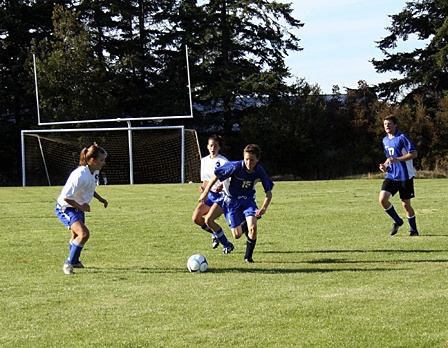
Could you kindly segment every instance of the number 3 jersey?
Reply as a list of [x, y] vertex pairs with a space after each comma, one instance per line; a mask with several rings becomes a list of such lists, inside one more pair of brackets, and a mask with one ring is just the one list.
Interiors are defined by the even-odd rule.
[[92, 174], [88, 166], [79, 166], [71, 173], [58, 198], [57, 203], [63, 212], [67, 207], [73, 207], [65, 201], [65, 197], [69, 199], [74, 200], [81, 205], [85, 203], [90, 203], [94, 195], [99, 175], [99, 171], [97, 170]]
[[[387, 135], [383, 139], [383, 144], [386, 158], [397, 158], [405, 155], [408, 153], [416, 151], [415, 147], [409, 138], [403, 133], [397, 130], [394, 137], [390, 139]], [[394, 163], [388, 165], [387, 173], [386, 178], [396, 181], [405, 181], [415, 177], [415, 174], [413, 166], [413, 160], [409, 160], [407, 161]]]
[[221, 181], [231, 178], [228, 189], [229, 195], [236, 198], [249, 198], [255, 196], [255, 184], [261, 180], [265, 193], [270, 192], [273, 188], [274, 184], [271, 179], [270, 179], [261, 165], [257, 163], [257, 164], [252, 172], [248, 171], [245, 166], [244, 159], [240, 161], [231, 161], [216, 169], [214, 173], [219, 179]]

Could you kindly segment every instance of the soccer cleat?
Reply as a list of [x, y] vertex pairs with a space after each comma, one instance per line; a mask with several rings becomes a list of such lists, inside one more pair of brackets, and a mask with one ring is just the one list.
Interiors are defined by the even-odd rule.
[[84, 266], [81, 261], [77, 262], [79, 263], [73, 264], [73, 268], [84, 268]]
[[219, 242], [218, 238], [214, 237], [212, 237], [212, 248], [215, 249], [219, 246], [220, 243]]
[[223, 247], [223, 254], [229, 254], [234, 250], [234, 246], [233, 244], [229, 242], [229, 245], [227, 247]]
[[403, 221], [401, 221], [401, 224], [396, 224], [394, 221], [393, 226], [390, 232], [390, 235], [394, 235], [398, 232], [398, 228], [403, 225]]
[[251, 258], [247, 259], [245, 259], [245, 262], [248, 263], [254, 263], [254, 260]]
[[417, 230], [410, 230], [410, 235], [408, 236], [418, 236], [419, 234]]
[[73, 265], [64, 263], [63, 268], [62, 267], [64, 274], [70, 275], [68, 274], [74, 274], [73, 267]]

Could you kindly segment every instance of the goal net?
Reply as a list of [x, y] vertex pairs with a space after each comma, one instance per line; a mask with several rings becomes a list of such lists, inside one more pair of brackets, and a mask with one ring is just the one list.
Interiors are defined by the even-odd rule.
[[[22, 186], [48, 186], [64, 185], [70, 173], [78, 166], [80, 151], [96, 142], [107, 151], [106, 165], [103, 169], [104, 174], [107, 178], [107, 184], [183, 183], [191, 181], [200, 182], [200, 160], [201, 156], [196, 132], [192, 130], [187, 130], [182, 126], [171, 127], [137, 127], [115, 128], [71, 129], [22, 130]], [[104, 183], [100, 174], [100, 185]]]

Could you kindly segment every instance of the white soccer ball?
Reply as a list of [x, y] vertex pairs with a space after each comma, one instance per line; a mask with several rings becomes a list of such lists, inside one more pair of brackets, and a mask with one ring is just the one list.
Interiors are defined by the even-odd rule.
[[208, 267], [208, 263], [206, 257], [200, 254], [196, 254], [191, 256], [190, 256], [187, 262], [187, 267], [190, 272], [199, 272], [201, 273], [206, 271]]

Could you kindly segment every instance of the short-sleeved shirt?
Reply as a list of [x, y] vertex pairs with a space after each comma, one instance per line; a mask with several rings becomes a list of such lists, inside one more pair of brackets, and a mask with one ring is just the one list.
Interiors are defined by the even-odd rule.
[[250, 171], [245, 167], [244, 160], [240, 161], [234, 161], [228, 162], [215, 170], [215, 174], [221, 182], [229, 178], [230, 180], [228, 191], [229, 196], [236, 198], [241, 198], [246, 199], [251, 197], [255, 197], [255, 186], [257, 182], [261, 181], [263, 187], [266, 194], [273, 189], [274, 184], [267, 174], [262, 166], [258, 162], [253, 171]]
[[[387, 158], [397, 158], [405, 155], [408, 153], [416, 151], [416, 148], [411, 141], [408, 136], [401, 132], [397, 130], [395, 136], [391, 139], [386, 135], [383, 139], [383, 143], [385, 154]], [[415, 174], [413, 164], [413, 160], [407, 160], [409, 161], [400, 162], [389, 164], [387, 169], [386, 178], [396, 181], [405, 181], [415, 177]]]
[[72, 206], [65, 201], [65, 198], [69, 199], [74, 200], [81, 205], [85, 203], [90, 203], [94, 195], [99, 175], [99, 171], [95, 171], [92, 175], [88, 166], [80, 166], [71, 173], [58, 198], [57, 203], [62, 211], [66, 208]]
[[[215, 169], [216, 169], [228, 162], [227, 158], [220, 154], [214, 158], [211, 158], [210, 155], [206, 156], [201, 159], [201, 181], [210, 181], [212, 178], [214, 174]], [[211, 189], [212, 192], [216, 192], [216, 188], [220, 183], [218, 180]]]

